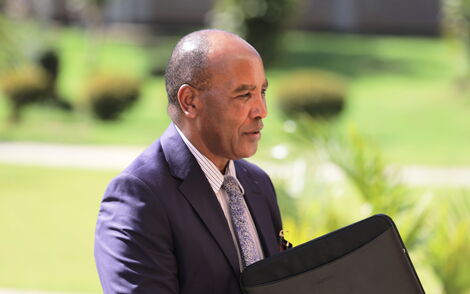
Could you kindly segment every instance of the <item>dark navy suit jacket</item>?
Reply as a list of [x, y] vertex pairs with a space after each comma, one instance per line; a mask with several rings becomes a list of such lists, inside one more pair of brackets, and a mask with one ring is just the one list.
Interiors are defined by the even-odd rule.
[[[165, 294], [169, 293], [214, 294], [240, 294], [239, 278], [240, 272], [237, 254], [227, 221], [212, 189], [203, 172], [172, 124], [171, 124], [162, 137], [145, 150], [135, 161], [109, 184], [102, 201], [98, 218], [95, 237], [95, 259], [102, 286], [105, 293], [140, 293]], [[238, 179], [245, 190], [245, 198], [257, 229], [265, 257], [279, 252], [278, 235], [281, 228], [281, 219], [273, 186], [268, 176], [258, 167], [243, 160], [234, 161]]]

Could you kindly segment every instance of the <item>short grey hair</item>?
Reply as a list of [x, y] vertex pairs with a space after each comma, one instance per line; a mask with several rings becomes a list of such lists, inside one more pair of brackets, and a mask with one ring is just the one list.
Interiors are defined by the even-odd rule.
[[[209, 61], [208, 54], [210, 45], [209, 44], [209, 36], [210, 30], [204, 30], [202, 31], [197, 31], [187, 35], [178, 42], [173, 51], [168, 63], [165, 74], [165, 84], [168, 98], [169, 106], [174, 105], [179, 109], [179, 105], [177, 95], [179, 88], [184, 84], [188, 84], [200, 90], [204, 90], [210, 87], [210, 82]], [[192, 48], [189, 51], [186, 47], [190, 47]]]

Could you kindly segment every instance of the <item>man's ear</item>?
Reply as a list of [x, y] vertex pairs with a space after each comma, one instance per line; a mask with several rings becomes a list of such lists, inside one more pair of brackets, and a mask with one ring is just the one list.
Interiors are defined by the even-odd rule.
[[189, 118], [194, 118], [198, 115], [200, 105], [199, 103], [198, 90], [186, 84], [183, 84], [179, 89], [177, 94], [177, 98], [183, 115]]

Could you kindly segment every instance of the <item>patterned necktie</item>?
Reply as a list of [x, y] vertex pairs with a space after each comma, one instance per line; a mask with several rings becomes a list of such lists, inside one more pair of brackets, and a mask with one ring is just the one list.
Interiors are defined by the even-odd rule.
[[254, 238], [249, 230], [249, 212], [244, 204], [244, 200], [238, 184], [235, 178], [231, 176], [225, 176], [222, 187], [227, 193], [229, 197], [229, 204], [233, 225], [237, 235], [242, 257], [242, 261], [244, 264], [243, 268], [261, 259], [261, 257], [257, 251]]

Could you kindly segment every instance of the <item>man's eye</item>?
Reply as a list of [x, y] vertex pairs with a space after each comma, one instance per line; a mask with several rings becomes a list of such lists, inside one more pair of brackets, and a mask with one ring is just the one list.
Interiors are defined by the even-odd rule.
[[267, 89], [262, 89], [261, 93], [263, 97], [266, 95]]
[[241, 98], [250, 98], [251, 97], [251, 93], [249, 91], [248, 93], [242, 94], [237, 97]]

